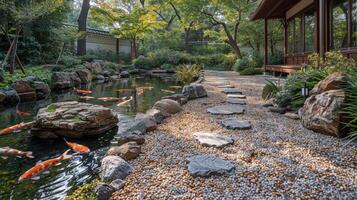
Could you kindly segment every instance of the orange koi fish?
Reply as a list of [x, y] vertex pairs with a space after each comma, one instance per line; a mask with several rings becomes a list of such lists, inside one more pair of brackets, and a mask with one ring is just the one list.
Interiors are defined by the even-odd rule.
[[20, 131], [22, 129], [28, 128], [35, 122], [28, 122], [26, 123], [22, 122], [22, 123], [14, 125], [10, 127], [0, 130], [0, 135], [5, 135], [15, 132]]
[[128, 106], [128, 105], [133, 99], [132, 95], [129, 99], [122, 102], [116, 105], [120, 107], [124, 106]]
[[78, 98], [85, 100], [95, 99], [95, 97], [89, 96], [81, 96]]
[[173, 89], [181, 89], [183, 87], [179, 86], [171, 86], [168, 88]]
[[78, 153], [89, 153], [90, 151], [91, 150], [87, 147], [86, 146], [75, 143], [68, 142], [64, 137], [64, 140], [69, 147], [73, 150]]
[[24, 117], [30, 117], [31, 115], [31, 114], [27, 112], [23, 112], [18, 110], [16, 112], [17, 115], [20, 115]]
[[134, 88], [121, 88], [123, 89], [119, 89], [116, 91], [121, 92], [131, 92], [135, 90]]
[[27, 171], [22, 175], [19, 177], [18, 182], [22, 182], [30, 179], [34, 180], [38, 180], [40, 179], [39, 175], [47, 171], [47, 169], [48, 169], [54, 166], [60, 165], [62, 161], [70, 159], [73, 155], [68, 155], [68, 152], [71, 150], [68, 150], [65, 152], [60, 156], [56, 158], [41, 162], [37, 164], [32, 168]]
[[165, 90], [163, 89], [160, 91], [168, 93], [175, 94], [175, 92], [170, 90]]
[[9, 155], [14, 156], [21, 158], [25, 157], [30, 158], [34, 158], [33, 153], [31, 151], [27, 151], [25, 152], [15, 149], [13, 149], [9, 147], [3, 147], [5, 148], [0, 148], [0, 155], [2, 155], [1, 158], [6, 159], [7, 159]]
[[119, 101], [120, 99], [121, 98], [111, 97], [100, 97], [102, 98], [98, 98], [98, 100], [105, 101]]
[[79, 94], [92, 94], [92, 91], [88, 90], [78, 89], [75, 88], [75, 91]]

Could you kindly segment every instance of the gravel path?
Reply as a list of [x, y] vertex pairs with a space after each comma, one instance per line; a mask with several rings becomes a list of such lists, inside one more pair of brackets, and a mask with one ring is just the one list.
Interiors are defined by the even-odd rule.
[[[300, 122], [289, 119], [281, 115], [269, 112], [261, 106], [264, 102], [260, 98], [261, 91], [264, 84], [264, 78], [256, 76], [245, 77], [239, 76], [233, 72], [218, 72], [208, 71], [204, 83], [210, 97], [192, 101], [183, 107], [184, 111], [166, 120], [155, 132], [147, 134], [142, 155], [131, 163], [135, 167], [133, 172], [126, 180], [126, 184], [122, 190], [113, 194], [112, 199], [312, 199], [357, 199], [357, 150], [356, 145], [345, 145], [347, 141], [312, 132], [303, 128]], [[245, 115], [235, 115], [242, 120], [249, 120], [253, 126], [252, 130], [236, 131], [227, 130], [218, 125], [221, 120], [230, 116], [214, 116], [207, 113], [205, 109], [217, 105], [222, 105], [226, 98], [222, 88], [214, 87], [214, 82], [228, 82], [243, 92], [247, 97], [247, 109]], [[189, 175], [186, 164], [186, 158], [200, 154], [211, 154], [231, 162], [236, 166], [235, 175], [226, 177], [194, 178]], [[231, 137], [235, 140], [235, 144], [220, 149], [201, 146], [191, 133], [200, 131], [212, 131]]]

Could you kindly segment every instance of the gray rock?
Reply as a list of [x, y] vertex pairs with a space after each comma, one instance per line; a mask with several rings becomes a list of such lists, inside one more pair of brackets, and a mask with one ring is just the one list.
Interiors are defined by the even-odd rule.
[[187, 100], [191, 100], [199, 98], [207, 97], [207, 92], [204, 87], [204, 86], [200, 84], [192, 83], [192, 84], [185, 86], [184, 87], [182, 93], [184, 95], [189, 99]]
[[120, 146], [126, 143], [131, 142], [135, 142], [139, 145], [141, 145], [145, 143], [145, 139], [140, 133], [132, 132], [133, 133], [129, 133], [115, 136], [115, 142], [112, 142], [112, 144]]
[[117, 80], [121, 78], [117, 75], [113, 75], [111, 76], [110, 77], [111, 80]]
[[94, 61], [90, 63], [86, 63], [86, 68], [91, 71], [91, 72], [95, 74], [99, 74], [102, 73], [103, 69], [102, 67], [104, 64], [104, 62], [100, 61]]
[[52, 81], [52, 85], [54, 89], [66, 89], [75, 87], [80, 85], [81, 84], [81, 80], [76, 72], [54, 72], [51, 79]]
[[129, 142], [119, 146], [115, 146], [110, 148], [106, 154], [106, 156], [118, 156], [124, 159], [125, 160], [131, 160], [136, 158], [140, 155], [141, 151], [141, 146], [140, 146], [135, 142]]
[[233, 98], [246, 99], [246, 96], [245, 95], [237, 94], [229, 94], [228, 93], [227, 98]]
[[132, 166], [119, 156], [107, 156], [105, 157], [104, 157], [101, 163], [101, 169], [100, 178], [104, 181], [108, 182], [113, 181], [117, 179], [125, 180], [126, 177], [130, 174], [132, 170]]
[[242, 94], [242, 93], [239, 89], [233, 88], [227, 88], [222, 91], [226, 94]]
[[199, 155], [188, 158], [188, 170], [191, 176], [196, 177], [209, 177], [213, 175], [229, 175], [233, 173], [235, 168], [235, 167], [231, 162], [223, 160], [217, 157], [210, 155]]
[[228, 129], [235, 130], [240, 130], [251, 129], [252, 126], [250, 122], [248, 121], [242, 121], [236, 118], [227, 118], [229, 119], [225, 119], [221, 121], [222, 126]]
[[159, 101], [154, 104], [153, 109], [159, 110], [163, 115], [167, 117], [177, 113], [181, 111], [182, 111], [181, 105], [176, 101], [169, 99], [164, 99]]
[[153, 117], [157, 123], [157, 124], [161, 124], [166, 117], [165, 116], [160, 110], [156, 109], [150, 109], [145, 113], [148, 115]]
[[289, 112], [290, 113], [285, 113], [284, 116], [291, 119], [295, 120], [299, 120], [300, 118], [298, 114], [293, 113]]
[[35, 81], [34, 83], [33, 81], [33, 86], [36, 92], [37, 96], [37, 100], [47, 99], [49, 96], [51, 92], [51, 90], [48, 84], [40, 81]]
[[117, 179], [113, 181], [110, 183], [110, 187], [111, 186], [117, 191], [123, 188], [125, 183], [124, 181], [120, 179]]
[[36, 91], [32, 86], [32, 85], [30, 81], [22, 80], [18, 80], [13, 83], [11, 87], [16, 91], [21, 101], [21, 102], [25, 102], [34, 101], [37, 99]]
[[286, 112], [286, 108], [275, 107], [271, 107], [270, 106], [269, 111], [274, 113], [285, 114]]
[[102, 75], [107, 78], [110, 76], [110, 72], [106, 70], [102, 72], [101, 75]]
[[0, 103], [1, 103], [6, 99], [6, 95], [2, 92], [0, 92]]
[[98, 184], [95, 188], [95, 191], [97, 199], [98, 200], [109, 200], [111, 196], [115, 191], [115, 189], [111, 186], [107, 184], [103, 183]]
[[269, 103], [265, 103], [261, 106], [266, 108], [270, 107], [274, 107], [274, 105], [275, 104], [271, 103], [267, 102]]
[[204, 132], [196, 132], [198, 133], [193, 133], [194, 137], [204, 146], [221, 148], [230, 144], [233, 144], [234, 142], [235, 141], [231, 138], [226, 136], [220, 135], [216, 133]]
[[90, 83], [92, 80], [93, 79], [92, 74], [88, 69], [80, 69], [76, 71], [77, 74], [81, 81], [81, 83], [86, 84]]
[[127, 71], [123, 71], [120, 73], [120, 77], [123, 78], [129, 78], [130, 77], [130, 73]]
[[137, 119], [139, 120], [128, 119], [124, 122], [120, 122], [119, 126], [118, 135], [135, 132], [142, 134], [146, 133], [147, 127], [145, 120]]
[[242, 99], [232, 98], [228, 98], [226, 101], [227, 103], [234, 104], [242, 105], [246, 105], [246, 101]]
[[188, 98], [182, 94], [174, 94], [174, 95], [162, 97], [162, 99], [170, 99], [176, 101], [180, 103], [180, 105], [183, 105], [187, 103], [188, 102]]
[[147, 114], [139, 113], [138, 113], [135, 118], [135, 120], [140, 120], [144, 122], [146, 127], [146, 131], [144, 132], [150, 132], [156, 130], [157, 126], [157, 123], [154, 117]]
[[217, 106], [210, 108], [207, 109], [207, 112], [214, 115], [225, 115], [240, 114], [244, 114], [245, 110], [245, 108], [240, 106], [234, 105], [219, 105], [221, 106]]
[[100, 81], [104, 81], [105, 79], [106, 78], [102, 75], [97, 75], [96, 77], [95, 75], [95, 80]]
[[10, 106], [18, 104], [18, 103], [20, 100], [20, 99], [16, 91], [17, 90], [15, 90], [11, 88], [6, 88], [8, 89], [2, 89], [1, 92], [6, 96], [2, 103], [3, 104], [7, 106]]
[[73, 102], [65, 102], [55, 103], [39, 110], [32, 128], [31, 133], [35, 136], [42, 139], [67, 137], [70, 138], [80, 138], [86, 136], [91, 136], [104, 133], [117, 126], [118, 120], [117, 115], [110, 109], [102, 106], [72, 101]]

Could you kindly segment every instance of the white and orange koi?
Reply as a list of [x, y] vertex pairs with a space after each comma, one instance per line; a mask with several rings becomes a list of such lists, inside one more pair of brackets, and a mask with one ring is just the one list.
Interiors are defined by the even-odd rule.
[[78, 153], [89, 153], [90, 151], [90, 149], [86, 146], [80, 144], [68, 142], [64, 137], [64, 140], [69, 147], [74, 151]]
[[134, 98], [131, 96], [129, 99], [117, 104], [117, 106], [121, 107], [125, 106], [129, 106], [128, 105]]
[[44, 161], [37, 164], [33, 167], [27, 171], [22, 175], [19, 177], [18, 182], [21, 182], [32, 179], [33, 180], [38, 180], [40, 179], [39, 175], [43, 173], [49, 169], [50, 168], [54, 166], [60, 165], [62, 161], [70, 159], [73, 155], [68, 155], [68, 152], [71, 150], [68, 150], [65, 152], [60, 156], [56, 158]]
[[132, 92], [136, 90], [133, 88], [121, 88], [123, 89], [119, 89], [116, 91], [121, 92]]
[[75, 87], [75, 91], [79, 94], [92, 94], [92, 91], [88, 90], [80, 89], [76, 89]]
[[160, 91], [173, 94], [176, 92], [169, 90], [165, 90], [163, 89]]
[[85, 100], [95, 99], [95, 97], [89, 96], [81, 96], [78, 98]]
[[151, 90], [155, 87], [147, 86], [139, 86], [141, 87], [136, 87], [136, 89], [141, 90]]
[[25, 157], [30, 158], [34, 158], [33, 153], [30, 151], [26, 151], [26, 152], [15, 149], [13, 149], [9, 147], [2, 147], [4, 148], [0, 148], [0, 152], [1, 158], [6, 159], [9, 157], [7, 156], [15, 156], [21, 158]]
[[12, 127], [5, 128], [1, 130], [0, 131], [0, 135], [5, 135], [15, 132], [19, 131], [23, 129], [29, 128], [34, 122], [28, 122], [26, 123], [22, 122], [22, 123], [11, 126]]
[[31, 114], [27, 112], [23, 112], [18, 110], [16, 112], [17, 115], [20, 115], [24, 117], [30, 117], [31, 115]]
[[122, 99], [115, 97], [100, 97], [102, 98], [98, 98], [98, 100], [105, 101], [118, 101]]

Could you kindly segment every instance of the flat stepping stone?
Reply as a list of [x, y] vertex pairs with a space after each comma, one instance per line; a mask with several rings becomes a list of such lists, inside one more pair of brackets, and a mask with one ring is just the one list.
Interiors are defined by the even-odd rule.
[[231, 85], [220, 85], [216, 87], [220, 88], [235, 88], [235, 86]]
[[193, 156], [187, 159], [188, 163], [187, 165], [190, 175], [194, 177], [209, 177], [213, 175], [230, 175], [234, 173], [235, 167], [231, 162], [223, 160], [223, 159], [210, 155], [202, 154], [204, 155], [199, 155]]
[[246, 96], [241, 94], [229, 94], [228, 93], [227, 98], [233, 98], [246, 99]]
[[294, 113], [289, 112], [284, 114], [285, 116], [285, 117], [295, 120], [299, 120], [300, 119], [299, 115]]
[[251, 129], [252, 127], [251, 123], [248, 121], [243, 121], [236, 118], [229, 118], [227, 119], [223, 119], [221, 123], [223, 127], [232, 130], [244, 130]]
[[225, 88], [223, 92], [226, 94], [242, 94], [242, 93], [239, 89], [233, 88], [226, 88], [226, 90]]
[[194, 136], [199, 142], [202, 146], [210, 147], [214, 147], [221, 148], [223, 147], [234, 143], [234, 140], [231, 138], [226, 136], [220, 135], [216, 133], [204, 132], [197, 132], [192, 134], [194, 135]]
[[234, 98], [229, 98], [225, 101], [228, 103], [233, 104], [243, 105], [246, 105], [246, 101], [242, 99]]
[[234, 105], [219, 105], [221, 106], [217, 106], [210, 108], [207, 109], [207, 112], [213, 115], [225, 115], [240, 114], [244, 114], [245, 110], [245, 108], [240, 106]]

